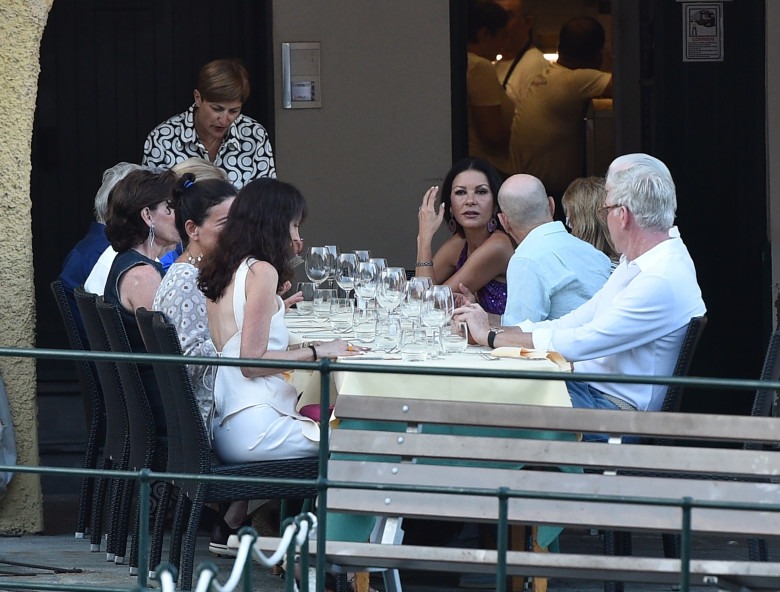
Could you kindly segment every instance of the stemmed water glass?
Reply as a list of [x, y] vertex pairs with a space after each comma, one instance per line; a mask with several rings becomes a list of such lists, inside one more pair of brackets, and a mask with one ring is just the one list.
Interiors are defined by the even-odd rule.
[[358, 262], [368, 262], [371, 256], [370, 251], [368, 250], [356, 250], [352, 252], [356, 255]]
[[358, 309], [368, 309], [370, 303], [376, 296], [376, 294], [379, 277], [377, 266], [373, 263], [369, 262], [359, 262], [355, 270], [355, 274], [353, 280], [355, 292], [359, 299]]
[[391, 315], [394, 309], [399, 306], [404, 298], [404, 291], [406, 283], [406, 273], [403, 267], [387, 267], [381, 271], [376, 295], [377, 303], [380, 307], [388, 311], [388, 315]]
[[335, 268], [339, 252], [338, 246], [334, 245], [326, 245], [325, 248], [328, 252], [329, 274], [327, 280], [329, 282], [328, 286], [332, 288], [335, 277]]
[[385, 258], [370, 257], [368, 261], [375, 264], [378, 272], [380, 275], [383, 269], [387, 268], [387, 262]]
[[454, 310], [454, 300], [452, 292], [449, 286], [439, 285], [434, 285], [426, 291], [423, 300], [421, 319], [423, 324], [433, 330], [433, 346], [430, 352], [432, 358], [438, 357], [438, 351], [440, 348], [438, 342], [442, 327], [451, 320]]
[[404, 290], [404, 295], [400, 305], [400, 311], [403, 316], [411, 320], [413, 328], [419, 322], [422, 309], [422, 304], [425, 293], [428, 287], [427, 278], [412, 277], [406, 283]]
[[324, 247], [310, 247], [305, 260], [305, 271], [307, 276], [310, 280], [318, 285], [327, 279], [330, 273], [329, 256], [327, 249]]
[[354, 277], [357, 264], [357, 256], [353, 253], [341, 253], [337, 258], [335, 267], [334, 278], [339, 287], [346, 292], [348, 298], [350, 293], [354, 286]]

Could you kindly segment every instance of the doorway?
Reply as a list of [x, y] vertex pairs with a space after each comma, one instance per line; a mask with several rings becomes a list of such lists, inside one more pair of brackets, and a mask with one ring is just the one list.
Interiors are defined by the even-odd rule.
[[[262, 123], [274, 139], [274, 99], [271, 0], [226, 0], [216, 3], [199, 0], [56, 0], [53, 4], [41, 44], [39, 87], [33, 133], [31, 190], [38, 347], [68, 348], [67, 341], [48, 286], [58, 275], [65, 256], [86, 232], [93, 218], [93, 202], [104, 170], [122, 161], [140, 163], [145, 137], [157, 124], [189, 107], [200, 67], [214, 58], [236, 57], [242, 60], [249, 72], [252, 91], [242, 110]], [[42, 360], [38, 362], [39, 392], [60, 389], [62, 380], [76, 380], [72, 362]]]

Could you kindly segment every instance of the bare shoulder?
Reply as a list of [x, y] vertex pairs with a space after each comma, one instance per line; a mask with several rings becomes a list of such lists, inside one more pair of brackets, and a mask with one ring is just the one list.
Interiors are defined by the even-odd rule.
[[448, 239], [439, 249], [436, 254], [436, 257], [454, 266], [457, 262], [460, 255], [466, 243], [465, 239], [456, 234]]
[[480, 249], [487, 247], [487, 250], [493, 253], [497, 253], [508, 254], [511, 258], [512, 252], [514, 254], [515, 246], [511, 238], [508, 234], [501, 230], [497, 230], [481, 245]]
[[251, 262], [249, 268], [247, 276], [247, 287], [251, 286], [270, 285], [275, 289], [278, 282], [278, 274], [275, 268], [269, 263], [265, 261], [256, 260]]
[[123, 275], [122, 280], [124, 282], [136, 284], [136, 283], [145, 284], [151, 283], [158, 284], [161, 282], [162, 278], [159, 271], [152, 264], [138, 264], [127, 270]]

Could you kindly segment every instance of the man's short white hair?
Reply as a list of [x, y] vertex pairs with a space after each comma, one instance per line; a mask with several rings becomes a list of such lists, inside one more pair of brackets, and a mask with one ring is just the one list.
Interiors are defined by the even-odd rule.
[[673, 225], [677, 206], [675, 185], [668, 167], [655, 157], [641, 153], [622, 155], [613, 161], [607, 173], [606, 181], [611, 203], [625, 206], [631, 211], [639, 226], [646, 230], [655, 230], [668, 231]]

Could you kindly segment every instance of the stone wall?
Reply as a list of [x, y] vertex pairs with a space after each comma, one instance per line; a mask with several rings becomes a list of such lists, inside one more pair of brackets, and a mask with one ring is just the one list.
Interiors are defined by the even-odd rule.
[[[0, 132], [3, 138], [0, 144], [0, 273], [0, 292], [2, 299], [0, 310], [0, 347], [34, 347], [35, 316], [30, 193], [32, 131], [36, 103], [40, 42], [53, 0], [3, 0], [0, 4], [0, 105]], [[33, 360], [1, 357], [0, 367], [8, 395], [13, 418], [19, 465], [35, 465], [39, 464], [35, 364]], [[38, 475], [18, 474], [13, 478], [6, 496], [0, 503], [0, 533], [20, 534], [41, 531], [43, 526], [41, 486]]]

